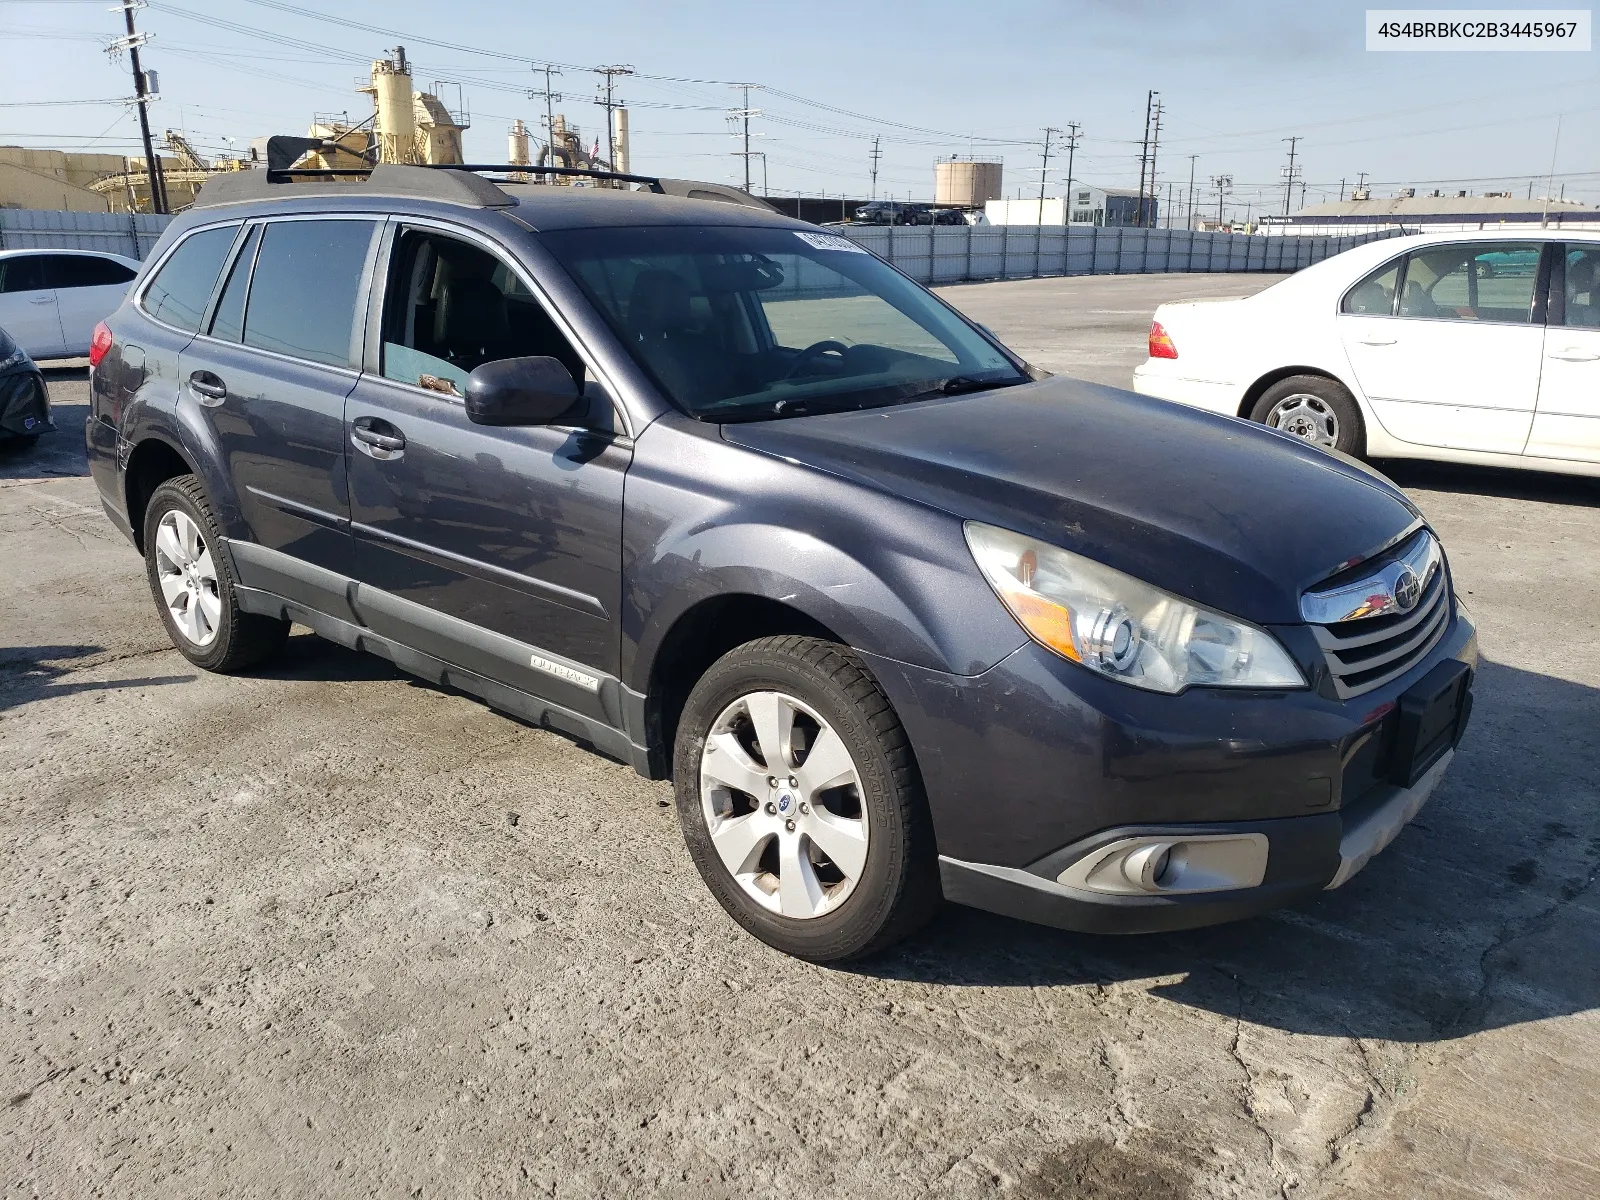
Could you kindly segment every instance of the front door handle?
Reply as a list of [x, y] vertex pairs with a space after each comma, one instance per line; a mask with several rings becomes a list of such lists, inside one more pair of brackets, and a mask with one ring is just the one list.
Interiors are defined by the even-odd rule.
[[1576, 348], [1569, 348], [1564, 350], [1550, 353], [1546, 356], [1556, 360], [1574, 362], [1592, 361], [1600, 359], [1600, 352], [1585, 352]]
[[1359, 338], [1361, 344], [1369, 346], [1387, 346], [1396, 344], [1397, 339], [1393, 338], [1381, 339], [1383, 338]]
[[30, 300], [30, 303], [38, 305], [49, 304], [55, 303], [56, 299], [53, 293], [48, 295], [35, 297]]
[[403, 434], [388, 422], [376, 417], [364, 416], [355, 419], [352, 423], [352, 438], [358, 448], [375, 457], [386, 458], [399, 455], [404, 449], [406, 442]]
[[228, 392], [225, 382], [218, 376], [208, 371], [196, 370], [189, 378], [190, 389], [204, 402], [209, 400], [217, 403], [227, 398]]

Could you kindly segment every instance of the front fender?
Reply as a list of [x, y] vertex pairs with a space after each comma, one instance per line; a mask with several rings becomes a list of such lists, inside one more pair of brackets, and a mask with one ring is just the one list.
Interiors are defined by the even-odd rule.
[[690, 609], [707, 600], [739, 593], [785, 604], [830, 629], [855, 649], [959, 676], [978, 674], [1016, 650], [1027, 638], [980, 575], [966, 545], [960, 518], [688, 430], [676, 429], [670, 418], [654, 423], [638, 445], [626, 492], [622, 669], [624, 682], [637, 691], [647, 690], [651, 664], [670, 630]]

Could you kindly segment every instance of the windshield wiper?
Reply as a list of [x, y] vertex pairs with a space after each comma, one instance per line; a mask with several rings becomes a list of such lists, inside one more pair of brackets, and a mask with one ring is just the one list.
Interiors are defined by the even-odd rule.
[[969, 375], [957, 375], [940, 380], [932, 381], [929, 386], [910, 393], [902, 397], [902, 403], [939, 395], [950, 396], [985, 390], [997, 389], [1016, 385], [1028, 381], [1024, 379], [985, 379]]

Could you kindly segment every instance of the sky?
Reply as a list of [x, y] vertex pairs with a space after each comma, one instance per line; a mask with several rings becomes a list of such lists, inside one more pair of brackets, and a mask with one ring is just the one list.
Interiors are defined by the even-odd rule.
[[[883, 4], [813, 0], [803, 4], [722, 0], [491, 3], [480, 0], [153, 0], [137, 14], [146, 67], [159, 71], [161, 99], [151, 107], [153, 130], [182, 129], [202, 153], [223, 154], [267, 133], [303, 134], [314, 112], [369, 116], [372, 101], [354, 90], [376, 56], [404, 43], [420, 88], [439, 92], [469, 109], [468, 159], [503, 162], [512, 119], [542, 127], [544, 75], [531, 68], [554, 62], [560, 110], [591, 139], [605, 136], [593, 66], [631, 65], [617, 90], [630, 109], [634, 172], [743, 183], [744, 162], [727, 113], [749, 98], [754, 191], [868, 197], [871, 148], [879, 138], [878, 195], [931, 199], [934, 160], [957, 153], [1003, 160], [1007, 195], [1038, 195], [1046, 128], [1080, 127], [1071, 177], [1103, 186], [1137, 187], [1148, 90], [1157, 89], [1163, 112], [1155, 170], [1182, 209], [1193, 169], [1197, 206], [1216, 212], [1215, 176], [1231, 176], [1224, 212], [1281, 212], [1290, 136], [1307, 203], [1336, 198], [1364, 176], [1373, 193], [1506, 190], [1600, 202], [1600, 63], [1595, 53], [1378, 53], [1365, 50], [1364, 5], [1337, 1], [1172, 3], [1167, 0], [928, 0]], [[127, 60], [104, 50], [123, 21], [112, 0], [0, 0], [0, 144], [139, 154]], [[1044, 180], [1048, 195], [1063, 194], [1069, 163], [1058, 132]]]

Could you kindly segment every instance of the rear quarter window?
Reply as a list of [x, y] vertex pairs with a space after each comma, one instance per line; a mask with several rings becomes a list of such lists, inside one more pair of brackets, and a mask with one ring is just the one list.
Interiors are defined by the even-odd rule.
[[144, 293], [141, 304], [145, 312], [154, 319], [189, 332], [197, 331], [212, 291], [238, 227], [230, 225], [200, 231], [187, 237], [165, 261]]

